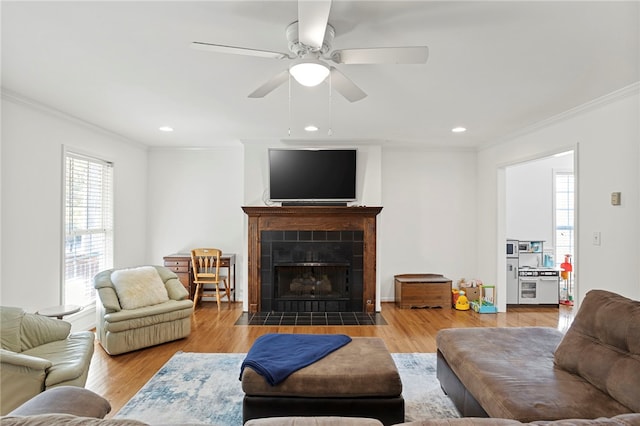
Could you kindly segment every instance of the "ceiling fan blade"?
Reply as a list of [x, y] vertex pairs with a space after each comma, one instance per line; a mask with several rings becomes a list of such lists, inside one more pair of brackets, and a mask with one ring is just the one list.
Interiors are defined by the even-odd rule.
[[192, 47], [197, 49], [221, 53], [242, 55], [278, 59], [290, 58], [287, 54], [276, 52], [261, 50], [246, 48], [222, 45], [200, 42], [191, 42]]
[[429, 51], [427, 46], [417, 46], [415, 47], [398, 47], [376, 48], [348, 49], [339, 50], [332, 52], [331, 60], [337, 63], [348, 64], [422, 64], [427, 62]]
[[299, 41], [307, 46], [320, 49], [322, 47], [329, 16], [331, 5], [331, 0], [298, 0], [298, 37]]
[[265, 83], [248, 95], [249, 98], [261, 98], [265, 96], [274, 90], [288, 80], [289, 72], [288, 70], [284, 70], [277, 74]]
[[331, 65], [331, 74], [330, 72], [331, 80], [331, 86], [344, 97], [351, 102], [355, 102], [364, 98], [368, 95], [363, 91], [354, 83], [347, 77], [337, 69]]

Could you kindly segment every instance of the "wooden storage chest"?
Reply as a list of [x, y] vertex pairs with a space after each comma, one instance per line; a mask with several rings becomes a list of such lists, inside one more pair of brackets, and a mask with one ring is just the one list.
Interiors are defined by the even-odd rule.
[[402, 274], [394, 276], [395, 284], [395, 304], [402, 309], [427, 307], [431, 308], [438, 307], [445, 309], [451, 309], [452, 291], [452, 280], [439, 274]]

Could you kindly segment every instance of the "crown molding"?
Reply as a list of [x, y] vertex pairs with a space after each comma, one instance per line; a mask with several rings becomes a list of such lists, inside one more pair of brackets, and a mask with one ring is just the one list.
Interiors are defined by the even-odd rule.
[[4, 100], [33, 109], [53, 117], [69, 122], [73, 124], [104, 135], [146, 151], [149, 149], [149, 146], [97, 125], [47, 105], [9, 89], [2, 87], [0, 93], [0, 97]]
[[477, 148], [478, 152], [489, 148], [509, 142], [519, 137], [529, 134], [546, 127], [568, 120], [584, 113], [609, 104], [633, 95], [640, 93], [640, 81], [631, 84], [615, 91], [600, 97], [556, 115], [541, 121], [493, 141], [481, 144]]
[[224, 145], [206, 146], [178, 146], [174, 145], [162, 146], [148, 146], [148, 152], [175, 152], [179, 151], [190, 152], [208, 152], [238, 150], [242, 149], [242, 145], [238, 144], [222, 144]]

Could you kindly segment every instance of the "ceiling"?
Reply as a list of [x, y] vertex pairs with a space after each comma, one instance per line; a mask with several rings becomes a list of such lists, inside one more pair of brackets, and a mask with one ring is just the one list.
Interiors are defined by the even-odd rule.
[[[260, 100], [246, 96], [278, 72], [287, 68], [287, 61], [200, 51], [189, 47], [193, 40], [288, 53], [284, 28], [297, 19], [297, 1], [109, 1], [38, 1], [1, 1], [2, 34], [2, 84], [4, 92], [33, 100], [145, 145], [202, 147], [277, 140], [346, 143], [374, 142], [460, 148], [473, 148], [500, 140], [523, 129], [640, 80], [639, 2], [583, 1], [333, 1], [329, 21], [337, 31], [332, 49], [428, 45], [430, 58], [424, 65], [335, 65], [369, 95], [355, 104], [330, 91], [327, 83], [311, 90], [293, 83], [285, 84]], [[310, 122], [321, 128], [311, 135], [299, 129]], [[176, 129], [169, 134], [157, 130], [164, 124]], [[466, 133], [451, 133], [454, 126], [466, 126]]]

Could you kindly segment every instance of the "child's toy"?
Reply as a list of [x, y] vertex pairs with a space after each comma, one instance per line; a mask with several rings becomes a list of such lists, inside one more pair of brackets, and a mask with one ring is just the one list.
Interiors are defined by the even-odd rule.
[[452, 307], [454, 307], [455, 308], [457, 300], [458, 300], [459, 294], [459, 290], [457, 289], [452, 289]]
[[465, 311], [470, 309], [470, 306], [464, 290], [460, 290], [455, 306], [455, 309], [458, 310]]
[[480, 285], [480, 298], [471, 302], [471, 306], [475, 312], [482, 313], [497, 313], [497, 307], [494, 305], [496, 297], [496, 291], [495, 286], [489, 285]]
[[561, 270], [561, 277], [564, 282], [564, 286], [561, 290], [560, 304], [568, 305], [569, 306], [573, 306], [573, 297], [572, 293], [571, 272], [572, 272], [571, 255], [566, 253], [564, 261], [560, 266]]
[[458, 283], [460, 290], [464, 290], [468, 301], [476, 300], [480, 299], [480, 291], [479, 286], [482, 285], [482, 281], [478, 279], [473, 279], [467, 282], [463, 277]]

